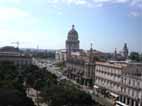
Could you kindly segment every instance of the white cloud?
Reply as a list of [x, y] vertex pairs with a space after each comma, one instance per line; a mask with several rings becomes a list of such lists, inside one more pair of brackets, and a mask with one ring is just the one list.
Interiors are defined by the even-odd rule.
[[82, 5], [89, 3], [85, 0], [62, 0], [63, 3], [71, 4]]
[[116, 4], [120, 3], [118, 4], [123, 3], [121, 4], [127, 3], [127, 5], [138, 7], [141, 7], [142, 9], [142, 0], [93, 0], [95, 6], [95, 4], [104, 4], [109, 3]]
[[96, 3], [100, 3], [105, 2], [112, 2], [114, 0], [92, 0]]
[[16, 4], [20, 4], [21, 2], [21, 0], [0, 0], [0, 3], [11, 3], [14, 4], [12, 3]]
[[71, 4], [78, 5], [82, 5], [88, 7], [93, 7], [91, 6], [97, 7], [95, 6], [100, 7], [101, 7], [105, 4], [109, 4], [107, 3], [112, 4], [119, 4], [117, 3], [122, 4], [126, 3], [125, 4], [127, 3], [127, 5], [140, 6], [142, 6], [142, 0], [48, 0], [49, 5], [50, 4], [55, 4], [53, 5], [57, 4], [61, 4], [61, 3], [70, 5]]
[[142, 0], [132, 0], [131, 4], [134, 5], [138, 5], [136, 4], [142, 3]]
[[[48, 39], [43, 38], [45, 37], [46, 36], [48, 36], [48, 33], [46, 32], [39, 32], [35, 31], [35, 32], [15, 31], [8, 29], [0, 29], [0, 37], [1, 37], [0, 41], [0, 45], [1, 47], [7, 45], [17, 46], [16, 45], [11, 43], [14, 42], [18, 41], [20, 42], [20, 46], [21, 48], [28, 47], [32, 48], [37, 46], [37, 44], [41, 43], [39, 44], [43, 44], [46, 43]], [[45, 36], [43, 37], [40, 37], [42, 36]], [[40, 35], [42, 35], [40, 36], [39, 35]]]
[[123, 3], [127, 3], [131, 1], [129, 0], [93, 0], [95, 6], [97, 4], [102, 4], [103, 5], [109, 3], [113, 4], [117, 4], [120, 3], [118, 4]]
[[0, 8], [0, 21], [4, 22], [2, 21], [7, 21], [19, 18], [22, 17], [26, 17], [30, 15], [26, 12], [17, 8]]
[[47, 2], [50, 4], [54, 4], [61, 3], [69, 5], [71, 4], [80, 5], [85, 5], [89, 3], [89, 1], [85, 0], [48, 0]]
[[[1, 36], [0, 43], [0, 47], [7, 46], [5, 45], [14, 46], [18, 46], [14, 44], [11, 43], [14, 42], [19, 41], [20, 43], [20, 48], [36, 48], [37, 46], [37, 45], [41, 48], [48, 48], [50, 49], [57, 48], [57, 46], [58, 45], [59, 45], [58, 47], [61, 47], [63, 46], [62, 43], [59, 42], [62, 42], [62, 39], [55, 39], [55, 37], [50, 36], [48, 32], [37, 31], [31, 32], [19, 31], [15, 31], [8, 29], [10, 30], [6, 29], [0, 29], [0, 38]], [[55, 43], [53, 45], [53, 41], [57, 43]]]
[[102, 2], [106, 2], [119, 3], [125, 3], [131, 0], [92, 0], [97, 3]]
[[2, 40], [8, 41], [13, 39], [14, 40], [15, 38], [15, 41], [19, 39], [25, 39], [23, 38], [20, 37], [26, 37], [24, 38], [28, 40], [28, 39], [26, 38], [33, 39], [29, 37], [33, 34], [29, 33], [32, 32], [35, 30], [37, 31], [37, 29], [39, 21], [37, 19], [27, 12], [18, 8], [0, 8], [0, 35]]
[[[53, 0], [54, 5], [55, 4], [58, 3], [71, 4], [84, 6], [93, 8], [91, 7], [103, 7], [105, 5], [110, 4], [114, 5], [112, 4], [127, 4], [125, 5], [130, 6], [131, 10], [130, 8], [130, 14], [134, 14], [130, 16], [140, 16], [142, 13], [142, 0]], [[135, 10], [135, 8], [139, 9], [138, 10], [138, 11]], [[137, 12], [133, 12], [134, 10]]]
[[136, 17], [141, 16], [142, 16], [142, 12], [135, 11], [131, 11], [129, 15], [132, 16]]

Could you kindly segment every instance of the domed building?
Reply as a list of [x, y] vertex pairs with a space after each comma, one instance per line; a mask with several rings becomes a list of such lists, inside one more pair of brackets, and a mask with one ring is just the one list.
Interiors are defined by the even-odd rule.
[[72, 25], [72, 29], [68, 32], [68, 36], [66, 42], [66, 48], [67, 52], [74, 52], [79, 51], [79, 47], [80, 49], [79, 45], [80, 41], [79, 42], [78, 38], [79, 40], [78, 33], [75, 29], [75, 27], [76, 26]]

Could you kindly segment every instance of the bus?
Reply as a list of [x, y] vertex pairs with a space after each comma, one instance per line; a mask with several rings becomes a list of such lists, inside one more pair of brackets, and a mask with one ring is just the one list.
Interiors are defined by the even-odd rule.
[[120, 101], [116, 101], [115, 106], [129, 106], [125, 104]]

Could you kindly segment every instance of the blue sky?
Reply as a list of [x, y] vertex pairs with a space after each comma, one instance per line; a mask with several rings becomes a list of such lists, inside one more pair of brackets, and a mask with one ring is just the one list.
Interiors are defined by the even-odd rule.
[[90, 49], [90, 43], [93, 43], [95, 49], [108, 52], [112, 52], [116, 47], [119, 52], [122, 48], [124, 43], [128, 43], [128, 48], [129, 46], [130, 51], [142, 51], [142, 0], [0, 0], [0, 46], [9, 45], [16, 46], [10, 42], [20, 41], [20, 47], [25, 48], [35, 48], [39, 45], [39, 48], [48, 49], [61, 49], [65, 48], [65, 41], [67, 38], [67, 33], [71, 28], [72, 24], [75, 24], [75, 27], [79, 34], [80, 44], [81, 42], [81, 48], [86, 49]]

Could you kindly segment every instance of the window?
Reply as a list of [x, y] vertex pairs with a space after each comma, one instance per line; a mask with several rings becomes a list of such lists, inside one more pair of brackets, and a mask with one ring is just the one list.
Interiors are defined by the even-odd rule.
[[132, 90], [132, 96], [134, 96], [134, 90]]
[[140, 86], [140, 82], [138, 80], [137, 85], [138, 89]]
[[131, 86], [135, 86], [135, 80], [133, 80], [133, 85]]
[[129, 78], [129, 85], [131, 85], [131, 80]]

